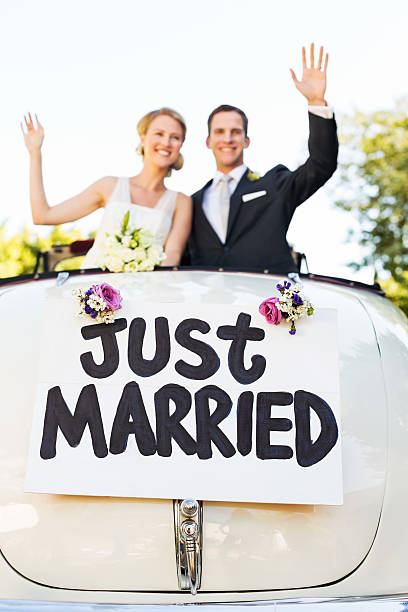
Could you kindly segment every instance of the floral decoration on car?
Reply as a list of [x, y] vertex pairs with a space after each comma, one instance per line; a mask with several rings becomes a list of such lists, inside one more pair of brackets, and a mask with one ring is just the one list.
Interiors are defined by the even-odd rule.
[[283, 284], [279, 283], [276, 286], [282, 297], [274, 297], [268, 298], [261, 303], [259, 307], [259, 311], [266, 319], [268, 323], [276, 325], [280, 324], [282, 320], [287, 322], [291, 322], [290, 334], [294, 335], [296, 331], [295, 321], [306, 315], [312, 316], [314, 312], [314, 308], [309, 300], [305, 296], [300, 294], [301, 288], [301, 284], [293, 284], [288, 281], [284, 281]]
[[121, 308], [122, 297], [119, 291], [107, 283], [103, 283], [99, 285], [93, 285], [87, 290], [79, 289], [75, 289], [71, 292], [78, 300], [80, 309], [76, 316], [88, 316], [92, 318], [95, 323], [114, 323], [114, 312]]
[[154, 267], [162, 262], [165, 256], [161, 243], [150, 233], [142, 228], [132, 229], [129, 226], [130, 211], [125, 214], [122, 222], [121, 231], [117, 234], [107, 234], [104, 247], [104, 261], [101, 267], [112, 272], [128, 272], [151, 271]]
[[261, 178], [259, 174], [256, 172], [249, 170], [248, 169], [247, 176], [248, 180], [252, 182], [259, 180]]

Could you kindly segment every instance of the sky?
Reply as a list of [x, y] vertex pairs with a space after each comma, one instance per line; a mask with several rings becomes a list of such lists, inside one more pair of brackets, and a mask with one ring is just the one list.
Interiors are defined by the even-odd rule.
[[[398, 98], [408, 95], [408, 42], [407, 31], [408, 4], [407, 0], [341, 0], [315, 0], [311, 3], [295, 0], [285, 3], [275, 0], [114, 0], [0, 0], [0, 45], [1, 70], [0, 157], [1, 179], [0, 220], [6, 220], [9, 233], [26, 227], [48, 232], [32, 225], [29, 201], [29, 163], [19, 124], [27, 111], [36, 112], [46, 129], [43, 150], [45, 190], [51, 206], [75, 194], [103, 175], [133, 176], [141, 169], [141, 160], [134, 151], [138, 143], [136, 123], [147, 111], [163, 106], [173, 107], [186, 118], [188, 130], [183, 150], [185, 166], [168, 180], [167, 187], [190, 194], [202, 186], [214, 174], [214, 160], [205, 145], [207, 116], [213, 108], [225, 102], [243, 108], [249, 117], [250, 144], [245, 160], [252, 170], [263, 173], [280, 162], [294, 169], [307, 158], [307, 103], [291, 82], [290, 67], [301, 77], [301, 46], [315, 42], [329, 52], [327, 100], [334, 108], [341, 132], [341, 118], [357, 109], [364, 112], [392, 108]], [[333, 202], [341, 196], [341, 187], [335, 178], [296, 211], [287, 236], [296, 249], [306, 253], [311, 272], [372, 281], [371, 269], [356, 274], [345, 265], [360, 258], [360, 248], [347, 237], [349, 227], [357, 227], [352, 215], [335, 208]], [[85, 234], [98, 226], [102, 210], [74, 224]]]

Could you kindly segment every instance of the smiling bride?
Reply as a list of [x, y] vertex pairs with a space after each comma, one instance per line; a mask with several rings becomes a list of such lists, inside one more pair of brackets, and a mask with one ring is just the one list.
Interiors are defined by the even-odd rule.
[[148, 112], [137, 125], [140, 141], [137, 151], [142, 155], [144, 163], [142, 171], [134, 177], [103, 177], [77, 195], [54, 206], [49, 206], [45, 194], [42, 172], [42, 156], [41, 149], [44, 137], [44, 130], [36, 115], [34, 121], [30, 113], [24, 118], [25, 126], [21, 125], [30, 158], [30, 194], [33, 222], [39, 225], [54, 225], [74, 221], [90, 214], [99, 208], [104, 208], [104, 214], [96, 235], [94, 244], [82, 263], [82, 268], [104, 267], [104, 247], [107, 235], [119, 234], [126, 215], [130, 227], [142, 229], [153, 237], [164, 249], [163, 266], [178, 265], [190, 232], [192, 213], [191, 198], [181, 193], [166, 189], [164, 180], [172, 171], [182, 169], [183, 158], [180, 152], [186, 133], [185, 120], [175, 111], [167, 107]]

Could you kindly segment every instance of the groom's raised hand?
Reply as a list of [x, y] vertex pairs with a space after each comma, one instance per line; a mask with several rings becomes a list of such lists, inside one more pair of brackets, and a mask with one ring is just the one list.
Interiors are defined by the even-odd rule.
[[323, 47], [321, 47], [316, 67], [314, 56], [314, 43], [312, 43], [310, 49], [310, 68], [307, 67], [306, 56], [306, 52], [304, 47], [302, 47], [303, 73], [300, 82], [296, 77], [294, 71], [290, 69], [291, 75], [296, 87], [307, 99], [309, 105], [323, 106], [327, 105], [324, 96], [326, 88], [326, 72], [328, 61], [328, 54], [326, 54], [323, 68], [322, 66], [323, 58]]

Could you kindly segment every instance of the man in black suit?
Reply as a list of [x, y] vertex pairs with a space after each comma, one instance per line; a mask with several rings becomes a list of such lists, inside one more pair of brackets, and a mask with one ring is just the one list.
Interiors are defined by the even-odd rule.
[[303, 47], [303, 78], [299, 82], [291, 69], [292, 77], [296, 87], [308, 100], [310, 129], [309, 144], [309, 159], [293, 172], [281, 164], [260, 177], [251, 172], [243, 162], [244, 149], [250, 144], [247, 134], [248, 119], [242, 110], [228, 105], [223, 105], [214, 110], [209, 117], [207, 145], [213, 152], [217, 167], [216, 175], [200, 190], [193, 195], [193, 224], [189, 244], [191, 265], [247, 269], [267, 269], [272, 273], [286, 274], [298, 271], [286, 240], [286, 234], [295, 209], [313, 194], [331, 177], [337, 166], [338, 143], [333, 112], [324, 99], [326, 85], [327, 53], [323, 68], [323, 48], [321, 47], [316, 67], [314, 63], [314, 47], [312, 43], [311, 47], [310, 68], [307, 67], [305, 51]]

